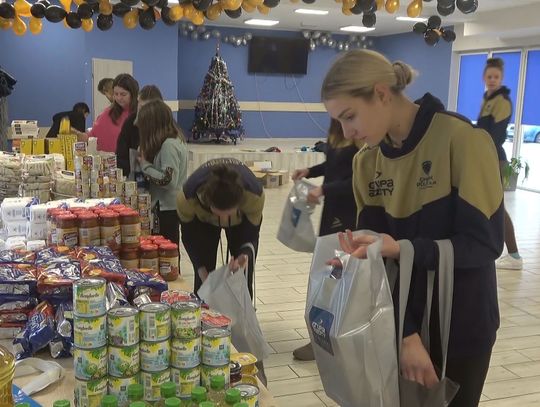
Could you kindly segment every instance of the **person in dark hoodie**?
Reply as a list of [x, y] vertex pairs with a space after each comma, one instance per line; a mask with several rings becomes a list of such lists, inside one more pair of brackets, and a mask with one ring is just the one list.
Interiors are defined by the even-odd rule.
[[[132, 171], [130, 163], [130, 149], [136, 150], [139, 148], [140, 142], [139, 131], [136, 125], [136, 120], [138, 112], [133, 112], [126, 120], [123, 125], [117, 141], [116, 151], [118, 168], [122, 168], [124, 176], [128, 177]], [[161, 93], [158, 87], [154, 85], [145, 85], [140, 91], [138, 97], [138, 110], [147, 103], [153, 100], [163, 100]]]
[[[483, 77], [486, 87], [480, 113], [476, 124], [487, 131], [491, 136], [497, 149], [501, 173], [504, 167], [509, 163], [503, 145], [507, 137], [507, 128], [512, 116], [512, 103], [509, 96], [510, 90], [502, 84], [504, 73], [504, 61], [499, 58], [491, 58], [487, 60]], [[508, 254], [497, 260], [496, 264], [497, 268], [515, 270], [521, 270], [523, 266], [523, 261], [518, 250], [513, 223], [507, 211], [505, 209], [505, 243], [507, 248]]]
[[72, 131], [77, 134], [80, 133], [84, 133], [86, 129], [86, 119], [88, 116], [90, 111], [88, 105], [83, 102], [77, 102], [73, 107], [72, 111], [66, 111], [57, 113], [53, 116], [52, 120], [53, 122], [46, 136], [47, 137], [57, 137], [60, 128], [60, 124], [63, 118], [65, 117], [69, 118]]
[[[292, 176], [293, 180], [298, 180], [304, 178], [313, 178], [324, 176], [324, 180], [322, 185], [311, 190], [307, 199], [317, 204], [320, 198], [324, 196], [324, 201], [319, 232], [320, 237], [342, 231], [356, 229], [356, 206], [352, 186], [352, 162], [355, 155], [359, 151], [358, 143], [344, 138], [342, 127], [338, 120], [331, 119], [328, 135], [328, 142], [326, 150], [326, 161], [313, 167], [296, 170]], [[314, 360], [313, 346], [309, 343], [294, 350], [293, 355], [296, 359], [305, 361]]]
[[[341, 123], [346, 138], [358, 140], [367, 144], [355, 157], [353, 163], [353, 188], [358, 210], [357, 228], [372, 230], [382, 235], [382, 257], [400, 259], [400, 247], [397, 240], [406, 239], [412, 243], [415, 253], [409, 300], [405, 313], [404, 336], [400, 358], [401, 373], [405, 378], [432, 388], [439, 380], [435, 366], [441, 367], [441, 352], [438, 311], [431, 312], [430, 349], [425, 349], [419, 335], [426, 305], [427, 273], [437, 269], [439, 258], [436, 240], [449, 239], [454, 247], [454, 290], [446, 375], [461, 386], [450, 407], [472, 407], [478, 405], [487, 372], [499, 322], [495, 261], [503, 250], [503, 233], [504, 211], [502, 186], [499, 177], [497, 151], [488, 133], [457, 114], [445, 111], [441, 102], [429, 93], [414, 103], [402, 93], [414, 77], [414, 71], [404, 62], [391, 62], [378, 52], [355, 49], [346, 53], [333, 64], [323, 81], [322, 99], [330, 115]], [[342, 249], [358, 258], [365, 258], [368, 245], [374, 241], [375, 237], [363, 234], [357, 236], [340, 234]]]

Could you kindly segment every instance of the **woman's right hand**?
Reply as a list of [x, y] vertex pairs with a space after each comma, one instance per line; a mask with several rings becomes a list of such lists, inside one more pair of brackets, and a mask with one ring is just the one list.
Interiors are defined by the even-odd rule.
[[303, 168], [305, 169], [298, 169], [293, 172], [292, 177], [292, 178], [294, 181], [299, 180], [308, 176], [309, 174], [309, 169], [307, 168]]
[[400, 356], [401, 374], [405, 379], [416, 382], [428, 388], [431, 388], [436, 385], [439, 381], [432, 362], [428, 353], [422, 343], [420, 336], [416, 333], [403, 339], [401, 355]]

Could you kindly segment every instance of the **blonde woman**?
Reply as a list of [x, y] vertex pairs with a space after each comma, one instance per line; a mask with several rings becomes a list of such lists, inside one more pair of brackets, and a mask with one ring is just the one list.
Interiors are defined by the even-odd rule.
[[[470, 407], [478, 405], [499, 323], [495, 261], [503, 250], [503, 228], [504, 212], [502, 187], [498, 175], [498, 160], [495, 147], [488, 133], [475, 127], [466, 119], [446, 111], [439, 100], [429, 93], [415, 103], [402, 93], [413, 78], [413, 69], [401, 62], [390, 63], [382, 54], [365, 50], [355, 50], [345, 54], [335, 62], [325, 77], [322, 88], [322, 98], [330, 115], [341, 123], [346, 138], [360, 141], [368, 144], [355, 157], [353, 164], [353, 188], [358, 209], [358, 229], [370, 229], [383, 234], [382, 256], [399, 260], [400, 250], [397, 239], [411, 240], [415, 250], [414, 268], [406, 313], [400, 371], [404, 377], [430, 387], [439, 380], [435, 367], [440, 365], [440, 340], [438, 332], [438, 310], [431, 310], [431, 349], [425, 349], [419, 335], [426, 302], [426, 287], [427, 273], [438, 268], [438, 251], [435, 240], [450, 239], [454, 247], [455, 265], [455, 281], [447, 371], [447, 376], [462, 386], [450, 407]], [[358, 258], [366, 257], [366, 247], [374, 238], [365, 235], [355, 238], [350, 233], [341, 236], [342, 248]]]

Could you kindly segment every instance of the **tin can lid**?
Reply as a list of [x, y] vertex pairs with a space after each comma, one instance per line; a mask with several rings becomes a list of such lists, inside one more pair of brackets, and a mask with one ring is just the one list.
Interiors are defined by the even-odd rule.
[[231, 335], [229, 330], [218, 328], [211, 328], [206, 330], [203, 333], [203, 337], [217, 338], [221, 338], [228, 337]]
[[121, 307], [112, 308], [108, 311], [108, 315], [121, 317], [126, 316], [131, 316], [136, 315], [140, 312], [135, 308], [133, 307], [123, 306]]
[[153, 303], [149, 303], [141, 305], [139, 309], [143, 312], [155, 312], [164, 311], [169, 309], [169, 305], [164, 303], [152, 302]]

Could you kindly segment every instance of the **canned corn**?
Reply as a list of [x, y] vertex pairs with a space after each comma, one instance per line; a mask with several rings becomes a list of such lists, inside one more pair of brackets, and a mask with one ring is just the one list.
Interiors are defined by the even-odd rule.
[[140, 368], [140, 357], [139, 344], [135, 344], [135, 345], [124, 347], [109, 346], [108, 351], [108, 372], [110, 376], [119, 377], [127, 377], [132, 376], [138, 373]]
[[128, 398], [127, 389], [130, 384], [139, 384], [139, 374], [129, 377], [121, 378], [109, 376], [108, 381], [108, 393], [117, 396], [118, 400], [118, 407], [128, 407]]
[[198, 338], [191, 338], [185, 339], [175, 338], [171, 340], [171, 366], [182, 369], [194, 368], [200, 364], [201, 360], [200, 356], [201, 348], [201, 340], [199, 336]]
[[156, 401], [160, 399], [160, 386], [164, 383], [170, 381], [170, 369], [166, 369], [159, 372], [150, 372], [140, 371], [140, 380], [142, 385], [144, 389], [144, 399], [147, 401]]
[[176, 384], [177, 388], [177, 396], [181, 398], [190, 398], [192, 389], [197, 386], [200, 386], [201, 374], [201, 370], [199, 366], [196, 367], [187, 369], [178, 369], [173, 367], [169, 370], [171, 370], [171, 380]]
[[161, 303], [151, 303], [142, 305], [139, 309], [140, 313], [140, 339], [146, 341], [162, 341], [170, 337], [171, 321], [169, 305]]
[[171, 312], [171, 320], [173, 336], [177, 338], [195, 338], [200, 336], [201, 328], [201, 312], [200, 303], [195, 300], [190, 300], [192, 301], [177, 302], [172, 305]]
[[88, 317], [81, 317], [74, 315], [74, 345], [80, 348], [87, 349], [99, 348], [106, 345], [106, 316]]
[[259, 405], [258, 399], [259, 391], [258, 387], [248, 384], [241, 383], [233, 387], [240, 391], [242, 401], [247, 403], [249, 407], [258, 407]]
[[100, 407], [103, 396], [107, 394], [107, 377], [104, 378], [87, 381], [75, 379], [74, 395], [75, 401], [75, 405], [78, 407]]
[[104, 315], [106, 312], [106, 298], [105, 294], [106, 290], [106, 280], [102, 278], [84, 278], [73, 282], [73, 308], [75, 315], [85, 317], [91, 317]]
[[201, 365], [201, 385], [207, 388], [210, 388], [211, 377], [215, 376], [220, 375], [225, 377], [225, 388], [228, 388], [230, 381], [230, 371], [229, 364], [221, 366], [213, 366]]
[[202, 341], [202, 363], [209, 366], [221, 366], [230, 362], [230, 355], [231, 341], [230, 332], [226, 330], [217, 328], [212, 328], [203, 332]]
[[161, 371], [169, 367], [170, 359], [170, 344], [169, 340], [158, 342], [141, 341], [140, 346], [140, 359], [141, 369], [148, 372], [154, 372]]
[[131, 346], [139, 342], [139, 312], [137, 309], [130, 307], [117, 307], [109, 310], [107, 323], [108, 331], [108, 340], [110, 345], [121, 346]]
[[76, 347], [74, 349], [74, 362], [75, 378], [82, 380], [92, 380], [102, 378], [107, 375], [107, 348], [104, 346], [96, 349], [83, 349]]

